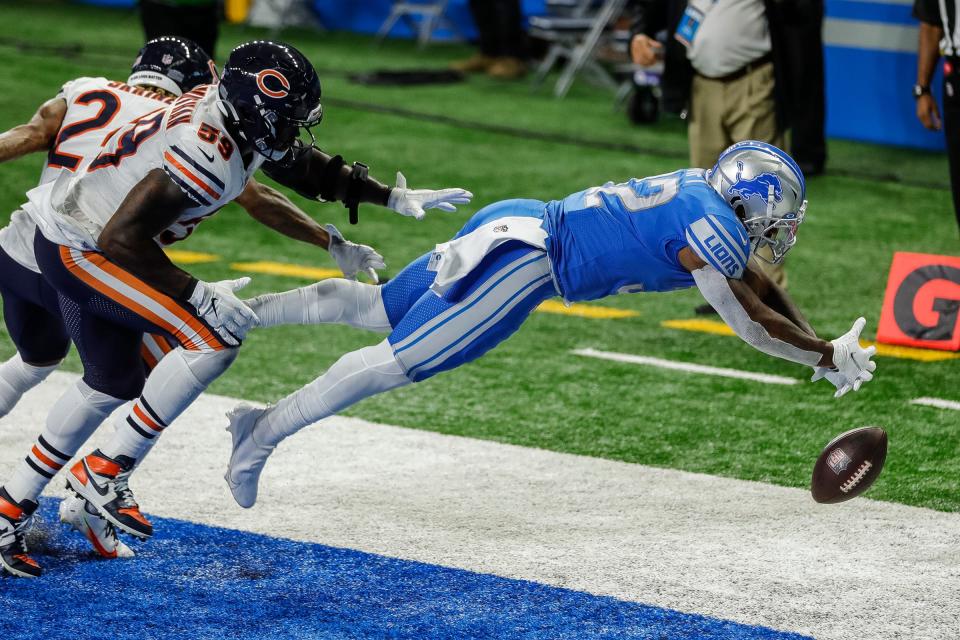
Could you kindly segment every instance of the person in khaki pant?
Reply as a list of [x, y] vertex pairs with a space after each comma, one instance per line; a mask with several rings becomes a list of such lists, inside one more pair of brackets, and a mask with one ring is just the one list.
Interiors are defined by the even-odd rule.
[[[664, 87], [664, 105], [667, 110], [683, 111], [687, 118], [691, 165], [704, 168], [712, 167], [720, 153], [731, 144], [746, 139], [762, 140], [784, 148], [784, 133], [788, 120], [788, 96], [795, 92], [786, 86], [790, 71], [785, 68], [789, 57], [785, 52], [787, 27], [801, 12], [817, 3], [788, 0], [635, 0], [636, 19], [630, 53], [634, 63], [651, 66], [660, 56], [665, 58]], [[787, 286], [787, 276], [782, 264], [775, 265], [753, 256], [754, 261], [780, 286]], [[668, 39], [666, 47], [652, 37], [657, 31], [667, 29]], [[696, 309], [702, 314], [712, 311], [705, 307]]]
[[[688, 135], [692, 167], [711, 168], [722, 151], [735, 142], [747, 139], [763, 140], [781, 148], [785, 147], [783, 131], [778, 131], [774, 107], [774, 87], [773, 64], [768, 61], [750, 68], [736, 79], [714, 79], [695, 74], [692, 82], [690, 111], [688, 115]], [[768, 248], [764, 247], [757, 252], [765, 260], [753, 257], [753, 262], [778, 285], [787, 288], [787, 274], [782, 263], [772, 265]], [[702, 313], [709, 310], [697, 307]]]

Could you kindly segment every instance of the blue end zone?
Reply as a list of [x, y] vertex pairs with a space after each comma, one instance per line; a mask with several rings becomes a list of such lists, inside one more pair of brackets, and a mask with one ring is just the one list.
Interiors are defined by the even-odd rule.
[[521, 581], [328, 547], [155, 517], [157, 533], [151, 542], [134, 545], [137, 559], [106, 561], [94, 559], [81, 537], [56, 524], [55, 500], [43, 499], [41, 509], [46, 537], [33, 547], [47, 574], [38, 580], [0, 579], [0, 638], [48, 640], [52, 638], [240, 638], [540, 638], [740, 639], [799, 640], [802, 636]]

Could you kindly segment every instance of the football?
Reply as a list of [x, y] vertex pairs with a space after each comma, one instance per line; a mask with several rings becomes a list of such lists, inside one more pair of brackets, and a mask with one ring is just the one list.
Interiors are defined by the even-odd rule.
[[811, 487], [812, 497], [819, 503], [839, 503], [853, 498], [861, 494], [869, 488], [880, 474], [886, 458], [888, 438], [885, 431], [877, 427], [862, 427], [845, 432], [838, 436], [826, 445], [816, 462], [813, 472]]

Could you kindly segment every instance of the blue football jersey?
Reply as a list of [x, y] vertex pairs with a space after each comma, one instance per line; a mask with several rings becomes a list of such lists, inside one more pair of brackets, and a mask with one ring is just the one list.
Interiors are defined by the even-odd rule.
[[733, 211], [707, 182], [702, 169], [689, 169], [659, 176], [591, 188], [545, 205], [544, 227], [548, 233], [547, 246], [563, 297], [571, 301], [596, 299], [620, 293], [644, 291], [666, 291], [694, 286], [693, 276], [678, 262], [677, 253], [688, 245], [700, 258], [731, 278], [741, 278], [750, 252], [750, 244], [745, 230]]

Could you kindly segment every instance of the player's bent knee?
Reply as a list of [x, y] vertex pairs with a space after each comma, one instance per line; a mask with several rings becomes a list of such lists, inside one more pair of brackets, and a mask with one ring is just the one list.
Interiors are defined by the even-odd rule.
[[181, 358], [199, 383], [205, 386], [211, 383], [229, 368], [239, 354], [239, 348], [234, 347], [216, 351], [190, 351], [182, 349], [178, 349], [167, 355]]

